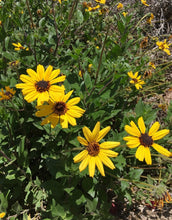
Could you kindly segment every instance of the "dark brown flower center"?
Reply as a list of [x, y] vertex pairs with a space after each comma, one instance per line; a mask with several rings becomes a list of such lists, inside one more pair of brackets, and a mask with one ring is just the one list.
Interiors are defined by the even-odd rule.
[[3, 94], [11, 98], [13, 95], [13, 94], [8, 91], [9, 92], [6, 92]]
[[62, 102], [57, 102], [54, 107], [54, 113], [58, 115], [65, 115], [65, 113], [66, 113], [68, 109], [67, 108], [66, 103]]
[[45, 81], [44, 80], [37, 82], [35, 85], [37, 91], [41, 93], [47, 91], [49, 91], [50, 85], [49, 81]]
[[95, 142], [91, 142], [91, 144], [90, 142], [87, 148], [88, 152], [89, 155], [93, 156], [97, 156], [100, 150], [100, 146], [99, 143]]
[[138, 83], [138, 79], [135, 78], [131, 79], [135, 82], [133, 83]]
[[152, 145], [153, 144], [153, 140], [152, 137], [150, 137], [146, 132], [145, 134], [141, 134], [141, 137], [139, 137], [141, 145], [146, 146], [144, 147], [148, 147]]

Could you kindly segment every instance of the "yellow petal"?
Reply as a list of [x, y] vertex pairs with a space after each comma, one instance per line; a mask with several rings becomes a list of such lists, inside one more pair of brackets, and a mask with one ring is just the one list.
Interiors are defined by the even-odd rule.
[[111, 150], [104, 149], [100, 149], [100, 152], [104, 153], [107, 157], [117, 157], [118, 155], [118, 153]]
[[160, 124], [159, 122], [155, 122], [151, 127], [149, 130], [148, 135], [151, 136], [153, 135], [159, 130]]
[[91, 158], [90, 155], [87, 155], [85, 159], [84, 158], [79, 167], [80, 172], [82, 172], [88, 165], [90, 158]]
[[145, 160], [148, 165], [151, 165], [152, 163], [151, 155], [149, 147], [145, 147]]
[[59, 77], [58, 77], [50, 81], [50, 84], [55, 84], [56, 83], [63, 82], [66, 78], [66, 76], [61, 76]]
[[24, 98], [26, 101], [30, 103], [31, 102], [35, 100], [36, 98], [37, 100], [38, 94], [38, 93], [34, 91], [32, 92], [27, 94]]
[[129, 125], [125, 125], [125, 127], [124, 128], [127, 133], [134, 136], [138, 137], [142, 136], [141, 135], [138, 129], [133, 128], [135, 127], [130, 127]]
[[[86, 111], [81, 108], [77, 106], [74, 106], [70, 107], [70, 108], [67, 112], [68, 114], [76, 118], [80, 118], [84, 113]], [[68, 109], [68, 104], [67, 107]]]
[[26, 71], [30, 77], [36, 81], [39, 81], [38, 75], [37, 74], [34, 70], [30, 69], [27, 69]]
[[88, 151], [86, 150], [84, 150], [81, 152], [73, 158], [75, 164], [76, 163], [77, 163], [83, 160], [87, 157], [88, 153]]
[[63, 98], [64, 103], [65, 102], [69, 99], [73, 92], [73, 90], [72, 90], [66, 94]]
[[60, 123], [62, 128], [68, 128], [68, 121], [65, 115], [61, 115], [60, 118]]
[[140, 130], [142, 134], [145, 134], [146, 129], [145, 124], [143, 118], [144, 117], [140, 117], [138, 120], [138, 125]]
[[92, 132], [92, 136], [93, 140], [95, 140], [96, 141], [99, 135], [100, 127], [100, 122], [97, 122]]
[[131, 71], [127, 73], [130, 78], [134, 78], [134, 76], [132, 72], [133, 71]]
[[50, 76], [49, 77], [49, 81], [50, 81], [57, 77], [60, 73], [60, 69], [58, 69], [53, 71], [52, 71]]
[[35, 79], [34, 79], [27, 75], [21, 74], [20, 76], [20, 80], [26, 83], [35, 84], [36, 83]]
[[66, 112], [66, 114], [65, 114], [68, 121], [72, 126], [76, 126], [77, 122], [76, 124], [76, 119], [75, 118], [71, 116]]
[[49, 116], [51, 124], [51, 127], [54, 128], [55, 128], [59, 121], [59, 116], [55, 114], [53, 114]]
[[136, 141], [140, 139], [137, 137], [131, 136], [127, 136], [123, 138], [123, 140], [128, 141]]
[[106, 134], [110, 131], [111, 127], [109, 126], [105, 127], [107, 128], [102, 129], [99, 133], [99, 135], [96, 141], [98, 142], [102, 139], [103, 139]]
[[92, 177], [94, 176], [95, 172], [95, 157], [90, 157], [89, 164], [89, 176]]
[[80, 101], [80, 97], [76, 97], [71, 99], [67, 102], [68, 107], [78, 104]]
[[45, 79], [45, 81], [49, 81], [49, 76], [50, 76], [53, 69], [54, 68], [50, 65], [49, 65], [46, 70], [45, 73], [44, 81]]
[[100, 159], [103, 163], [105, 165], [111, 169], [115, 169], [115, 167], [111, 160], [103, 153], [100, 151], [98, 155]]
[[85, 137], [88, 142], [92, 142], [93, 138], [92, 140], [92, 134], [89, 128], [85, 126], [86, 127], [82, 127], [84, 128], [82, 129]]
[[96, 156], [95, 158], [95, 162], [98, 169], [102, 176], [105, 176], [103, 165], [100, 158], [98, 157], [100, 156]]
[[43, 65], [40, 65], [40, 63], [37, 67], [37, 72], [39, 80], [40, 81], [44, 80], [44, 69]]
[[114, 148], [120, 145], [120, 142], [114, 142], [106, 141], [108, 142], [104, 142], [100, 144], [100, 148], [103, 149], [109, 149]]
[[0, 218], [3, 218], [6, 214], [7, 213], [4, 212], [0, 213]]
[[34, 114], [38, 117], [41, 117], [46, 116], [52, 113], [53, 111], [53, 110], [50, 105], [43, 105], [40, 111], [38, 111]]
[[87, 140], [86, 140], [82, 137], [78, 136], [77, 138], [80, 143], [85, 146], [88, 146], [88, 144]]
[[152, 135], [152, 139], [154, 140], [158, 140], [162, 138], [168, 134], [169, 132], [169, 130], [167, 129], [162, 129], [164, 130], [158, 131]]
[[155, 143], [154, 144], [153, 142], [152, 147], [161, 154], [166, 156], [169, 157], [172, 155], [172, 152], [169, 151], [160, 145], [159, 145]]
[[139, 161], [143, 161], [145, 157], [145, 147], [142, 145], [140, 145], [137, 150], [135, 156]]

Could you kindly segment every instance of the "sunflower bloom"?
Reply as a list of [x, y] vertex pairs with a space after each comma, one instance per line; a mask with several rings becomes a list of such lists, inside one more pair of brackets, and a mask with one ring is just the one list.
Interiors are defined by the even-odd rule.
[[12, 43], [13, 46], [15, 47], [14, 50], [18, 51], [22, 49], [28, 51], [30, 49], [25, 47], [23, 47], [18, 41], [17, 45], [16, 43]]
[[123, 4], [122, 3], [118, 3], [117, 8], [119, 10], [123, 8]]
[[151, 6], [147, 4], [146, 0], [141, 0], [142, 4], [144, 4], [146, 6]]
[[106, 2], [106, 0], [94, 0], [97, 2], [101, 4], [105, 4]]
[[160, 50], [162, 50], [168, 54], [169, 56], [171, 54], [169, 48], [169, 46], [172, 44], [168, 44], [166, 41], [166, 40], [165, 38], [164, 42], [160, 41], [157, 41], [156, 43]]
[[82, 172], [88, 165], [89, 169], [89, 177], [93, 177], [95, 173], [95, 167], [96, 165], [98, 169], [102, 176], [105, 176], [104, 167], [103, 169], [103, 164], [110, 168], [110, 169], [114, 169], [115, 167], [111, 160], [107, 157], [117, 157], [118, 153], [115, 152], [109, 149], [114, 148], [121, 144], [119, 143], [121, 142], [106, 142], [99, 144], [99, 141], [104, 138], [105, 135], [109, 132], [110, 128], [110, 126], [107, 127], [101, 130], [100, 129], [100, 122], [97, 122], [92, 132], [91, 132], [89, 128], [85, 126], [83, 129], [83, 131], [85, 138], [78, 136], [77, 138], [80, 143], [86, 147], [85, 149], [73, 158], [75, 164], [76, 163], [81, 162], [80, 166], [79, 167], [80, 172]]
[[41, 125], [45, 125], [46, 124], [51, 123], [51, 127], [54, 128], [60, 121], [62, 128], [68, 128], [68, 123], [75, 127], [76, 123], [76, 119], [74, 118], [79, 118], [84, 114], [85, 110], [75, 105], [79, 103], [80, 99], [80, 97], [77, 97], [73, 98], [67, 102], [67, 101], [70, 97], [73, 91], [73, 90], [71, 91], [65, 95], [64, 93], [59, 93], [55, 94], [49, 102], [48, 105], [43, 105], [35, 107], [39, 110], [34, 114], [38, 117], [49, 116], [42, 121]]
[[1, 98], [0, 96], [0, 101], [3, 100], [8, 100], [12, 99], [12, 98], [16, 92], [16, 91], [12, 89], [8, 86], [5, 87], [5, 92], [3, 88], [1, 89], [0, 94]]
[[170, 130], [166, 129], [165, 129], [158, 131], [160, 126], [159, 122], [155, 122], [151, 127], [147, 133], [143, 117], [140, 117], [138, 120], [138, 128], [136, 125], [133, 121], [130, 122], [130, 126], [128, 125], [125, 126], [125, 130], [128, 134], [132, 135], [123, 138], [126, 142], [127, 140], [127, 146], [130, 148], [134, 148], [138, 147], [135, 156], [139, 161], [143, 161], [145, 158], [146, 163], [149, 165], [153, 164], [152, 163], [151, 155], [150, 151], [150, 147], [152, 147], [161, 154], [166, 156], [169, 157], [172, 155], [172, 153], [160, 145], [159, 145], [153, 142], [156, 140], [158, 140], [162, 138], [168, 134]]
[[52, 85], [56, 83], [63, 82], [67, 76], [63, 76], [57, 77], [60, 73], [60, 69], [58, 69], [53, 71], [52, 72], [53, 68], [50, 64], [48, 67], [45, 72], [43, 65], [38, 65], [37, 68], [37, 72], [31, 69], [27, 69], [27, 71], [28, 75], [23, 75], [25, 74], [20, 75], [20, 80], [24, 82], [25, 83], [20, 83], [16, 85], [16, 88], [22, 89], [22, 92], [26, 101], [30, 103], [31, 102], [37, 99], [37, 105], [41, 105], [45, 101], [49, 101], [50, 98], [58, 93], [62, 93], [64, 91], [64, 87], [62, 86]]
[[6, 214], [7, 213], [4, 212], [0, 213], [0, 218], [4, 218]]
[[123, 16], [126, 17], [128, 13], [129, 12], [122, 12]]
[[128, 75], [132, 80], [130, 80], [130, 83], [135, 85], [136, 89], [138, 89], [142, 88], [142, 85], [146, 83], [142, 80], [140, 80], [141, 76], [138, 76], [138, 72], [137, 71], [134, 75], [132, 72], [133, 71], [131, 71], [127, 73]]

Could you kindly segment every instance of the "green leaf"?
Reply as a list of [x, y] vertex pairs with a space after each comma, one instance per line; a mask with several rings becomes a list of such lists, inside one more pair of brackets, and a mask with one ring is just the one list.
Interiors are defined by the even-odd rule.
[[129, 176], [131, 180], [139, 180], [141, 175], [142, 174], [144, 170], [142, 169], [134, 169], [132, 167], [129, 173]]
[[83, 23], [84, 19], [82, 12], [79, 10], [77, 10], [76, 13], [77, 20], [81, 25]]
[[92, 81], [89, 73], [86, 72], [84, 75], [84, 78], [85, 84], [88, 89], [92, 88]]

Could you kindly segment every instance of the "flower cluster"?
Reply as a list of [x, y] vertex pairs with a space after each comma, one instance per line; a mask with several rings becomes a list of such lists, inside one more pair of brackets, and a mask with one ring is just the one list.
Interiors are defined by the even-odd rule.
[[[54, 84], [63, 82], [65, 80], [66, 76], [63, 75], [59, 76], [60, 72], [60, 69], [53, 70], [53, 68], [50, 64], [45, 71], [43, 66], [39, 64], [36, 72], [31, 69], [27, 69], [28, 76], [24, 74], [20, 75], [20, 79], [23, 83], [16, 84], [16, 88], [22, 89], [22, 91], [25, 100], [30, 103], [37, 99], [37, 106], [38, 112], [35, 113], [37, 117], [49, 116], [43, 120], [41, 124], [44, 125], [50, 123], [53, 129], [60, 121], [62, 128], [68, 128], [68, 123], [74, 126], [77, 124], [75, 118], [80, 118], [86, 111], [75, 105], [79, 103], [80, 99], [79, 97], [74, 98], [67, 102], [73, 91], [71, 91], [65, 95], [65, 86], [54, 85]], [[44, 104], [44, 102], [48, 102], [48, 105]]]

